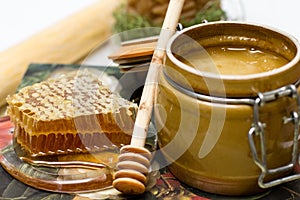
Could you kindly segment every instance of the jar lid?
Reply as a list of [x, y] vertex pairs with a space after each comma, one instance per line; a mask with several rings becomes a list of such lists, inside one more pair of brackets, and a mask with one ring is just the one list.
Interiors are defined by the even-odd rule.
[[[167, 59], [165, 67], [166, 75], [178, 84], [186, 88], [191, 88], [196, 92], [213, 96], [240, 97], [248, 97], [256, 96], [260, 92], [264, 92], [271, 91], [284, 86], [295, 83], [300, 77], [300, 46], [297, 40], [292, 36], [280, 30], [262, 25], [242, 22], [233, 22], [223, 21], [221, 22], [211, 22], [197, 25], [187, 28], [173, 36], [169, 41], [166, 49]], [[267, 71], [248, 74], [239, 74], [239, 66], [234, 66], [234, 71], [230, 74], [223, 74], [216, 71], [204, 71], [184, 62], [181, 58], [196, 51], [202, 51], [209, 47], [222, 46], [227, 46], [225, 45], [241, 47], [245, 46], [267, 50], [286, 59], [288, 62], [277, 68]]]

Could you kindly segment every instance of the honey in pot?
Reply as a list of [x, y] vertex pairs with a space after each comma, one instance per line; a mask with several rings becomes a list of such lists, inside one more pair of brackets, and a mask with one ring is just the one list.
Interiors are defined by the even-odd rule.
[[[254, 47], [232, 46], [212, 46], [205, 49], [212, 60], [206, 58], [202, 59], [203, 55], [197, 51], [192, 52], [184, 56], [183, 62], [201, 71], [210, 72], [214, 73], [215, 72], [226, 75], [243, 75], [260, 73], [273, 70], [286, 64], [289, 61], [281, 55], [276, 55], [270, 51], [259, 49]], [[214, 66], [210, 65], [213, 61]]]
[[292, 172], [292, 166], [295, 165], [294, 158], [298, 156], [298, 149], [294, 149], [297, 143], [298, 134], [297, 123], [292, 122], [300, 115], [299, 110], [300, 48], [299, 42], [293, 37], [288, 34], [276, 29], [256, 24], [235, 22], [215, 22], [201, 24], [185, 29], [175, 35], [170, 39], [166, 49], [167, 57], [165, 66], [159, 78], [157, 104], [155, 112], [155, 120], [158, 131], [158, 141], [161, 151], [167, 160], [166, 164], [175, 177], [191, 186], [214, 194], [233, 195], [250, 195], [260, 193], [273, 186], [283, 182], [280, 178], [285, 177], [285, 181], [290, 180], [288, 174]]

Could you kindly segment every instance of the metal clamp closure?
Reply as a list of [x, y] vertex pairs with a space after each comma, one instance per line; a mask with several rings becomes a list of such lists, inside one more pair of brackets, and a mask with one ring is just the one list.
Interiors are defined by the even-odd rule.
[[[256, 165], [261, 169], [261, 173], [258, 179], [258, 185], [262, 188], [268, 188], [290, 181], [295, 180], [300, 178], [300, 174], [296, 174], [266, 182], [265, 181], [266, 176], [271, 175], [276, 175], [276, 174], [289, 171], [293, 169], [297, 163], [298, 159], [298, 139], [299, 131], [300, 97], [298, 93], [295, 85], [289, 85], [273, 91], [264, 93], [259, 93], [257, 97], [254, 102], [254, 110], [253, 108], [254, 116], [253, 123], [248, 133], [248, 139], [253, 159]], [[259, 118], [259, 108], [263, 107], [266, 103], [277, 100], [279, 98], [289, 96], [292, 98], [294, 98], [297, 104], [297, 111], [292, 111], [290, 117], [283, 117], [283, 123], [294, 123], [294, 129], [293, 146], [291, 162], [286, 165], [277, 168], [269, 169], [267, 163], [266, 143], [265, 138], [265, 131], [264, 131], [266, 124], [262, 123]], [[254, 141], [254, 138], [258, 136], [260, 141], [260, 145], [261, 157], [259, 158]]]

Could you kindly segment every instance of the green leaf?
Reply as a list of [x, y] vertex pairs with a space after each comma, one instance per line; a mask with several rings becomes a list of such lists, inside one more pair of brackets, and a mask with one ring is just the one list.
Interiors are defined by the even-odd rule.
[[225, 11], [223, 11], [217, 2], [212, 1], [207, 7], [197, 12], [196, 16], [190, 21], [184, 21], [184, 19], [182, 19], [182, 22], [183, 26], [188, 27], [197, 24], [201, 23], [205, 20], [207, 20], [209, 22], [223, 20], [227, 19]]
[[[113, 32], [118, 33], [120, 33], [121, 38], [123, 41], [140, 38], [152, 36], [157, 35], [160, 33], [160, 29], [147, 29], [147, 27], [151, 27], [153, 26], [147, 19], [142, 16], [138, 14], [130, 13], [127, 12], [125, 5], [121, 5], [113, 14], [116, 22], [115, 23], [113, 28]], [[133, 30], [135, 29], [139, 29], [136, 31], [130, 31], [128, 30]]]

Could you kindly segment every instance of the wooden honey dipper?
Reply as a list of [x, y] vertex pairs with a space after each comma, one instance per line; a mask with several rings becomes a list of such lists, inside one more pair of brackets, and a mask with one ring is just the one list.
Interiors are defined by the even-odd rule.
[[124, 194], [140, 194], [144, 192], [147, 181], [147, 175], [150, 162], [152, 156], [150, 152], [144, 147], [149, 125], [151, 118], [155, 97], [155, 94], [157, 90], [157, 82], [165, 57], [165, 51], [166, 45], [171, 36], [175, 33], [184, 2], [184, 0], [170, 0], [156, 48], [154, 51], [150, 65], [142, 94], [135, 123], [130, 145], [127, 145], [121, 148], [119, 159], [117, 165], [117, 171], [114, 176], [113, 187]]

